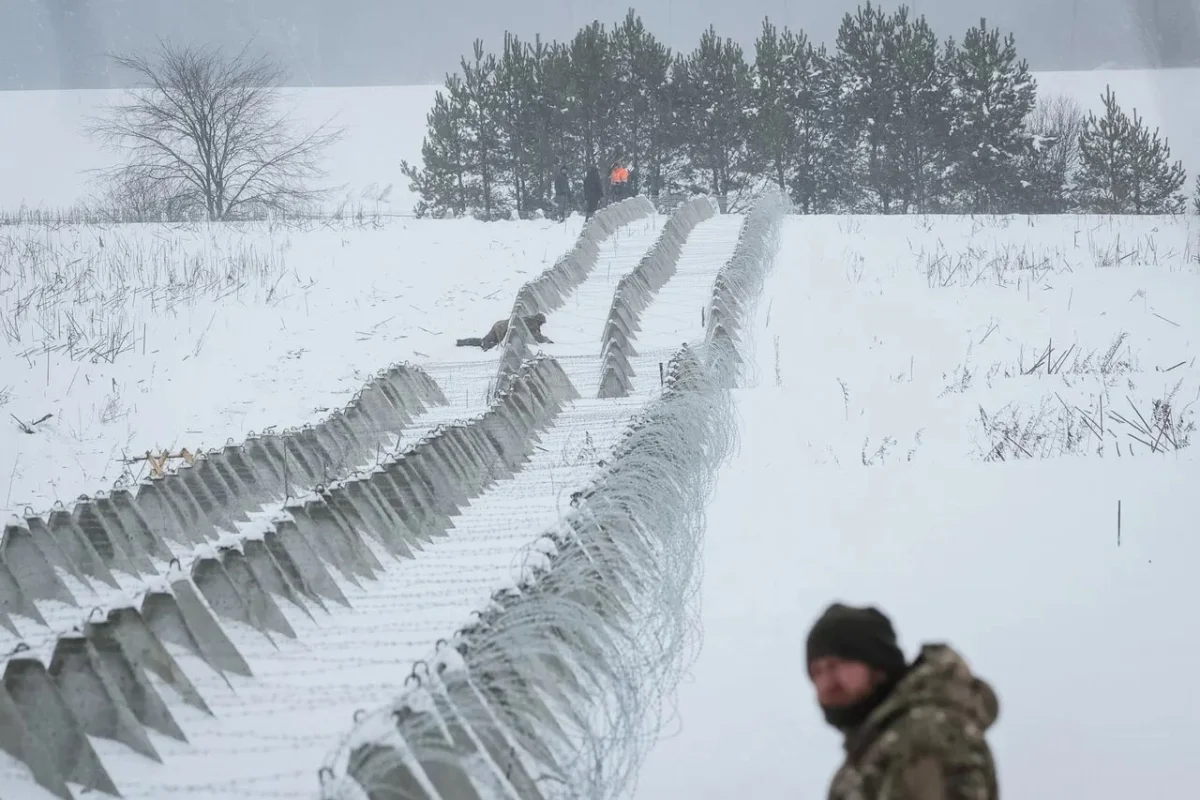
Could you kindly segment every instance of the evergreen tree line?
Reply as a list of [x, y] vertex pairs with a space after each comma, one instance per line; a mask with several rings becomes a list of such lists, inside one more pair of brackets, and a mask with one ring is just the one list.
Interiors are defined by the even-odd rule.
[[1105, 92], [1103, 113], [1085, 115], [1069, 99], [1039, 100], [1034, 79], [1011, 37], [982, 21], [959, 40], [940, 40], [924, 18], [903, 7], [889, 13], [868, 1], [844, 17], [832, 49], [765, 20], [751, 58], [738, 44], [708, 28], [693, 52], [675, 54], [655, 38], [632, 10], [612, 29], [593, 21], [567, 43], [522, 40], [507, 34], [500, 54], [489, 53], [479, 40], [457, 74], [448, 76], [427, 118], [421, 166], [403, 163], [423, 216], [527, 217], [553, 209], [553, 175], [564, 164], [577, 187], [586, 169], [619, 160], [630, 170], [635, 189], [660, 201], [692, 193], [710, 193], [726, 211], [736, 210], [767, 180], [786, 190], [799, 213], [1179, 213], [1185, 209], [1183, 166], [1172, 159], [1166, 140], [1119, 106], [1111, 90]]

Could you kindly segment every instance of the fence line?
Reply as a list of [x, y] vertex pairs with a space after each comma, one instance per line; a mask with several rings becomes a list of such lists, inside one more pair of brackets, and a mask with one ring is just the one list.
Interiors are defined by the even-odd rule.
[[693, 229], [700, 223], [720, 213], [716, 201], [706, 196], [691, 199], [676, 208], [656, 243], [633, 270], [619, 280], [602, 337], [601, 346], [601, 376], [598, 393], [600, 399], [627, 397], [632, 387], [633, 369], [628, 359], [636, 355], [633, 340], [638, 330], [641, 315], [650, 304], [659, 290], [674, 276], [683, 247]]
[[500, 391], [519, 365], [532, 356], [534, 340], [524, 320], [528, 315], [557, 311], [587, 278], [598, 262], [601, 243], [616, 232], [618, 228], [654, 214], [654, 205], [645, 196], [636, 196], [605, 207], [587, 221], [573, 248], [540, 274], [520, 287], [515, 298], [506, 335], [502, 343], [495, 387]]
[[[118, 791], [87, 737], [113, 739], [150, 758], [158, 758], [145, 729], [183, 740], [182, 732], [148, 675], [155, 674], [179, 700], [209, 714], [208, 705], [164, 645], [168, 642], [192, 653], [223, 674], [250, 675], [250, 667], [222, 626], [231, 620], [246, 623], [267, 638], [295, 636], [280, 606], [308, 609], [347, 603], [334, 575], [353, 583], [372, 579], [383, 568], [366, 542], [372, 540], [398, 559], [448, 530], [451, 517], [490, 487], [522, 470], [542, 432], [577, 394], [556, 360], [538, 356], [518, 364], [485, 413], [469, 421], [447, 424], [364, 470], [354, 471], [430, 406], [447, 404], [437, 384], [419, 368], [399, 364], [378, 375], [348, 406], [317, 425], [259, 436], [206, 453], [168, 476], [89, 498], [6, 527], [0, 545], [0, 626], [20, 637], [7, 612], [27, 617], [46, 629], [45, 642], [20, 642], [9, 655], [0, 687], [0, 747], [29, 766], [37, 782], [62, 798], [71, 798], [68, 782], [111, 794]], [[670, 604], [694, 591], [695, 547], [712, 472], [735, 435], [723, 386], [735, 376], [739, 310], [755, 298], [754, 262], [764, 265], [770, 213], [749, 216], [741, 238], [759, 236], [764, 242], [739, 247], [713, 294], [723, 324], [707, 330], [705, 343], [675, 355], [663, 399], [636, 418], [595, 484], [575, 494], [571, 513], [528, 554], [529, 581], [505, 594], [436, 657], [454, 688], [422, 718], [439, 720], [437, 742], [454, 741], [454, 758], [409, 770], [427, 797], [446, 799], [484, 795], [542, 797], [557, 780], [571, 780], [604, 763], [589, 789], [620, 785], [631, 773], [640, 716], [659, 685], [673, 686], [671, 666], [685, 651], [688, 603]], [[574, 254], [526, 285], [514, 306], [535, 299], [560, 306], [596, 263], [598, 242], [621, 225], [652, 213], [643, 197], [607, 209]], [[57, 570], [81, 582], [120, 588], [112, 572], [128, 573], [138, 581], [137, 596], [94, 608], [65, 635], [55, 637], [33, 601], [55, 600], [80, 608]], [[603, 697], [593, 705], [536, 698], [528, 677]], [[221, 535], [244, 510], [283, 500], [280, 513], [253, 530]], [[478, 766], [503, 762], [502, 781], [489, 783]], [[409, 736], [397, 752], [424, 752], [421, 738]], [[386, 770], [379, 774], [391, 793], [404, 781]], [[465, 758], [474, 765], [462, 785], [453, 784]], [[372, 742], [383, 759], [358, 756], [378, 769], [389, 757]]]
[[[331, 603], [349, 605], [333, 574], [355, 583], [373, 578], [382, 568], [366, 541], [372, 539], [397, 558], [412, 557], [412, 549], [447, 533], [450, 517], [493, 484], [520, 471], [534, 449], [536, 438], [578, 394], [554, 359], [538, 357], [523, 364], [507, 389], [476, 419], [445, 425], [373, 466], [287, 500], [278, 515], [258, 528], [232, 534], [189, 542], [190, 554], [172, 559], [165, 574], [134, 573], [143, 583], [138, 598], [80, 613], [75, 629], [32, 648], [22, 641], [8, 656], [0, 689], [0, 747], [26, 764], [40, 785], [69, 800], [68, 782], [115, 795], [117, 788], [86, 737], [94, 736], [118, 741], [149, 758], [158, 759], [145, 728], [183, 741], [185, 737], [147, 675], [156, 674], [180, 700], [208, 714], [208, 706], [164, 645], [168, 642], [185, 649], [219, 672], [252, 677], [249, 666], [222, 626], [229, 621], [243, 622], [266, 636], [296, 637], [278, 604], [288, 603], [305, 611]], [[30, 598], [61, 597], [65, 588], [53, 566], [70, 570], [81, 553], [107, 569], [129, 569], [135, 561], [123, 547], [159, 545], [146, 513], [135, 517], [128, 506], [113, 506], [115, 515], [98, 531], [52, 514], [43, 531], [10, 525], [4, 536], [5, 554], [22, 559], [0, 568], [0, 587], [5, 605], [44, 624]], [[226, 479], [211, 461], [209, 472], [192, 471], [193, 481], [178, 478], [158, 495], [165, 506]], [[376, 397], [368, 391], [355, 407], [380, 419], [385, 392]], [[237, 485], [247, 487], [271, 481], [264, 468]], [[232, 493], [211, 509], [230, 513]], [[420, 382], [427, 397], [437, 388], [427, 377]], [[241, 461], [260, 466], [256, 450]], [[148, 559], [163, 552], [136, 551]]]
[[112, 571], [119, 571], [139, 580], [160, 575], [153, 561], [169, 562], [177, 550], [218, 539], [218, 525], [232, 530], [234, 518], [269, 503], [280, 502], [350, 473], [355, 467], [370, 461], [397, 435], [431, 407], [448, 405], [441, 390], [422, 368], [396, 363], [367, 382], [342, 409], [335, 410], [319, 423], [279, 432], [250, 433], [244, 442], [199, 453], [170, 472], [152, 476], [131, 487], [119, 481], [113, 489], [79, 497], [69, 509], [60, 502], [42, 516], [27, 508], [23, 519], [6, 524], [0, 543], [0, 626], [19, 637], [6, 612], [18, 613], [42, 625], [46, 625], [33, 600], [51, 600], [78, 607], [79, 603], [59, 577], [56, 569], [87, 587], [121, 588]]
[[525, 552], [524, 577], [515, 588], [498, 591], [474, 621], [438, 644], [428, 661], [414, 664], [403, 695], [382, 709], [356, 715], [353, 729], [318, 774], [324, 800], [407, 798], [422, 800], [613, 798], [629, 784], [656, 733], [654, 715], [676, 684], [695, 643], [699, 556], [705, 510], [717, 469], [735, 445], [736, 425], [730, 390], [744, 377], [743, 339], [767, 269], [772, 264], [787, 200], [768, 191], [745, 218], [735, 253], [715, 280], [704, 342], [682, 348], [671, 359], [662, 397], [636, 416], [592, 483], [573, 494], [569, 512]]

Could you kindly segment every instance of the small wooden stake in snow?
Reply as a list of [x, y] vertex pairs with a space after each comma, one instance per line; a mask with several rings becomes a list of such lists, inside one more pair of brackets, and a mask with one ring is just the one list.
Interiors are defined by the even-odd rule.
[[665, 379], [664, 366], [663, 362], [659, 362], [658, 365], [660, 377], [660, 389], [665, 385]]
[[1117, 511], [1117, 542], [1118, 548], [1121, 544], [1121, 502], [1122, 501], [1118, 500]]
[[282, 452], [283, 456], [282, 461], [283, 488], [285, 493], [285, 501], [291, 498], [288, 471], [287, 442], [285, 437], [281, 437], [282, 445]]
[[701, 312], [701, 327], [705, 327], [706, 323], [705, 318], [705, 309], [702, 305]]

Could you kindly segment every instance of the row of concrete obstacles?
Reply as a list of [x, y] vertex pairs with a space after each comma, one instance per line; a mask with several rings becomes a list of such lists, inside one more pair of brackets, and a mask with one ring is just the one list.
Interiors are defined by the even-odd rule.
[[[497, 591], [475, 621], [455, 634], [451, 643], [441, 643], [430, 668], [414, 670], [410, 678], [415, 685], [396, 704], [369, 722], [372, 735], [359, 736], [345, 757], [344, 776], [370, 800], [490, 800], [494, 798], [546, 800], [543, 784], [569, 781], [571, 771], [564, 765], [579, 742], [571, 737], [588, 728], [588, 708], [616, 675], [604, 668], [623, 639], [612, 635], [613, 628], [626, 628], [637, 615], [648, 590], [635, 559], [646, 554], [645, 532], [627, 519], [618, 529], [598, 522], [589, 509], [580, 508], [563, 519], [562, 528], [545, 534], [552, 545], [541, 568], [519, 587]], [[632, 434], [647, 423], [636, 420], [613, 452], [608, 467], [587, 492], [589, 501], [599, 501], [610, 488], [606, 479], [622, 472], [628, 459], [646, 460]], [[685, 378], [704, 369], [687, 346], [669, 361], [663, 401], [690, 386]], [[326, 800], [342, 800], [353, 795], [327, 772], [323, 787]], [[546, 598], [571, 621], [562, 625], [547, 617]], [[606, 524], [615, 521], [611, 515], [601, 514]]]
[[560, 308], [587, 278], [598, 263], [601, 244], [621, 227], [651, 216], [655, 210], [649, 199], [643, 196], [635, 196], [603, 208], [586, 222], [573, 248], [550, 267], [526, 283], [518, 290], [511, 313], [506, 336], [501, 345], [496, 387], [502, 389], [521, 363], [532, 356], [535, 342], [523, 318], [534, 313], [548, 313]]
[[[162, 585], [146, 592], [139, 606], [118, 607], [91, 617], [75, 631], [58, 639], [48, 665], [20, 647], [7, 661], [0, 691], [0, 748], [27, 764], [37, 782], [62, 798], [71, 798], [67, 783], [117, 796], [119, 791], [86, 738], [90, 735], [117, 741], [152, 759], [159, 759], [145, 729], [186, 742], [184, 734], [146, 675], [154, 673], [184, 702], [208, 714], [209, 707], [164, 645], [172, 644], [191, 652], [218, 672], [253, 677], [249, 666], [221, 626], [229, 619], [252, 626], [266, 636], [296, 637], [280, 606], [289, 603], [310, 617], [329, 603], [349, 605], [334, 576], [359, 586], [385, 569], [366, 542], [371, 538], [397, 559], [411, 558], [413, 549], [450, 532], [453, 516], [489, 487], [522, 469], [536, 445], [537, 437], [578, 394], [556, 361], [541, 357], [523, 364], [509, 387], [479, 418], [442, 427], [373, 468], [325, 485], [284, 506], [284, 512], [261, 532], [234, 545], [196, 548], [200, 555]], [[441, 397], [430, 380], [417, 379], [428, 399]]]
[[172, 544], [185, 549], [218, 538], [218, 528], [233, 530], [235, 521], [248, 521], [248, 513], [349, 473], [353, 467], [369, 462], [389, 440], [432, 406], [448, 403], [438, 385], [421, 369], [401, 363], [384, 370], [355, 395], [344, 409], [338, 410], [318, 424], [276, 434], [251, 435], [243, 444], [203, 453], [174, 472], [146, 480], [132, 489], [122, 487], [77, 499], [70, 511], [60, 505], [43, 517], [27, 511], [25, 519], [6, 525], [0, 543], [0, 625], [16, 637], [20, 635], [8, 615], [17, 614], [45, 626], [35, 601], [53, 601], [78, 606], [79, 602], [59, 575], [70, 576], [87, 588], [96, 583], [119, 589], [114, 570], [138, 578], [160, 574], [155, 562], [166, 563], [173, 557]]
[[627, 397], [632, 389], [634, 373], [630, 359], [638, 354], [632, 341], [640, 330], [640, 317], [659, 291], [675, 275], [684, 245], [695, 226], [719, 213], [717, 202], [707, 196], [690, 199], [679, 206], [668, 221], [660, 237], [635, 268], [619, 280], [601, 339], [601, 372], [598, 394], [599, 399]]
[[[688, 399], [737, 380], [739, 336], [754, 292], [759, 291], [772, 257], [787, 199], [770, 190], [760, 198], [742, 226], [734, 256], [720, 271], [707, 312], [710, 321], [702, 353], [685, 345], [669, 360], [662, 399], [634, 420], [594, 484], [574, 496], [567, 516], [544, 536], [553, 546], [542, 550], [547, 560], [516, 588], [496, 592], [477, 620], [440, 644], [431, 660], [413, 666], [412, 687], [387, 708], [358, 720], [344, 747], [319, 774], [324, 800], [365, 797], [369, 800], [530, 800], [587, 794], [567, 760], [585, 760], [584, 772], [595, 772], [578, 738], [591, 728], [596, 697], [614, 692], [613, 682], [631, 679], [627, 665], [616, 663], [637, 632], [631, 630], [658, 588], [647, 584], [648, 574], [635, 563], [658, 551], [646, 538], [672, 535], [654, 527], [653, 519], [685, 517], [672, 505], [692, 498], [677, 471], [706, 472], [691, 479], [705, 484], [732, 441], [709, 440], [722, 435], [722, 425], [689, 416], [707, 405]], [[635, 486], [658, 481], [675, 496], [656, 498]], [[663, 442], [673, 437], [690, 453], [663, 453]], [[664, 409], [676, 400], [684, 404], [679, 412]], [[689, 417], [690, 425], [679, 426], [679, 413]]]
[[735, 249], [730, 259], [715, 278], [712, 294], [706, 314], [705, 350], [709, 369], [722, 376], [725, 384], [731, 387], [736, 384], [745, 362], [741, 354], [744, 327], [752, 321], [745, 307], [761, 295], [766, 275], [763, 264], [771, 262], [778, 247], [779, 222], [789, 209], [789, 199], [772, 185], [759, 198], [743, 221]]

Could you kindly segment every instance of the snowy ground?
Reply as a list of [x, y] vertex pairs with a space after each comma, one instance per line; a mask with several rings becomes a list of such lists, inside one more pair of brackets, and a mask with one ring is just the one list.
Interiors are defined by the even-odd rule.
[[[780, 268], [816, 300], [811, 313], [798, 305], [789, 289], [770, 293], [782, 384], [805, 387], [805, 414], [814, 434], [794, 443], [804, 461], [856, 464], [912, 461], [945, 463], [978, 457], [1005, 460], [1069, 453], [1119, 455], [1169, 449], [1195, 435], [1194, 404], [1200, 397], [1196, 308], [1200, 308], [1197, 253], [1200, 231], [1195, 219], [1067, 217], [953, 219], [842, 219], [834, 232], [829, 221], [796, 221], [785, 230]], [[773, 351], [762, 367], [773, 371], [776, 357]]]
[[[950, 639], [996, 685], [1005, 706], [993, 737], [1007, 791], [1032, 799], [1073, 793], [1113, 800], [1181, 783], [1200, 709], [1166, 681], [1142, 681], [1177, 640], [1175, 612], [1199, 600], [1186, 572], [1197, 556], [1190, 489], [1199, 477], [1192, 405], [1200, 393], [1194, 308], [1200, 307], [1194, 220], [1081, 218], [912, 218], [791, 218], [759, 311], [756, 385], [740, 393], [743, 451], [722, 477], [709, 519], [704, 598], [705, 647], [682, 694], [676, 732], [651, 752], [636, 798], [810, 795], [822, 788], [837, 760], [837, 740], [816, 715], [798, 661], [806, 624], [831, 599], [881, 603], [893, 614], [910, 653], [923, 639]], [[496, 356], [452, 346], [508, 312], [516, 287], [570, 246], [580, 225], [571, 223], [414, 222], [359, 229], [245, 227], [179, 231], [150, 226], [6, 229], [10, 266], [21, 252], [39, 254], [6, 272], [4, 410], [27, 422], [53, 412], [28, 435], [9, 429], [3, 444], [12, 510], [96, 490], [120, 471], [119, 454], [157, 446], [213, 446], [252, 430], [316, 420], [385, 364], [407, 358], [428, 368], [452, 403], [416, 419], [404, 440], [481, 408]], [[653, 242], [665, 221], [661, 215], [623, 227], [603, 246], [599, 266], [545, 328], [584, 399], [562, 412], [527, 469], [470, 504], [450, 534], [363, 588], [342, 587], [354, 606], [313, 620], [287, 611], [299, 639], [271, 642], [247, 628], [234, 633], [257, 678], [228, 685], [197, 660], [176, 654], [218, 715], [210, 719], [173, 705], [190, 744], [154, 737], [162, 767], [101, 739], [92, 741], [128, 797], [302, 797], [314, 790], [313, 769], [362, 708], [374, 708], [395, 694], [406, 668], [510, 578], [521, 549], [552, 520], [633, 411], [657, 391], [657, 362], [702, 332], [700, 313], [716, 271], [732, 251], [741, 218], [719, 216], [696, 227], [684, 248], [678, 270], [641, 318], [634, 397], [618, 402], [594, 402], [602, 324], [616, 284]], [[0, 794], [34, 798], [20, 767], [0, 756]], [[48, 632], [13, 617], [35, 650], [50, 644]], [[1200, 666], [1197, 653], [1172, 648], [1172, 672]], [[42, 608], [56, 630], [71, 626], [78, 611]], [[116, 419], [99, 419], [113, 394], [123, 398]], [[72, 585], [83, 606], [109, 600]]]
[[[285, 94], [298, 119], [319, 124], [333, 119], [347, 135], [329, 152], [327, 185], [338, 188], [329, 201], [330, 207], [362, 207], [366, 213], [410, 214], [415, 198], [400, 170], [401, 159], [418, 164], [427, 115], [437, 86], [288, 89]], [[36, 209], [59, 210], [70, 207], [89, 193], [90, 171], [110, 165], [115, 157], [84, 135], [84, 122], [106, 103], [118, 100], [121, 93], [109, 90], [0, 92], [0, 119], [20, 119], [21, 125], [0, 126], [0, 211], [11, 212], [23, 205]], [[1085, 109], [1100, 111], [1106, 85], [1111, 85], [1124, 109], [1136, 108], [1150, 128], [1157, 127], [1168, 138], [1175, 158], [1182, 159], [1191, 179], [1200, 168], [1200, 138], [1196, 104], [1174, 100], [1191, 96], [1200, 74], [1200, 69], [1170, 70], [1106, 70], [1034, 73], [1044, 96], [1064, 94], [1076, 98]], [[54, 153], [54, 159], [28, 157], [31, 152]]]
[[[158, 686], [189, 740], [186, 745], [151, 733], [161, 766], [111, 741], [91, 740], [125, 797], [308, 797], [316, 788], [315, 766], [351, 728], [354, 711], [377, 707], [395, 697], [413, 660], [426, 656], [437, 640], [465, 623], [493, 592], [512, 581], [523, 549], [560, 515], [569, 493], [583, 484], [635, 412], [658, 393], [656, 367], [627, 400], [595, 401], [602, 326], [618, 282], [654, 243], [667, 218], [657, 215], [622, 227], [602, 245], [597, 267], [564, 307], [551, 315], [545, 330], [555, 341], [542, 349], [559, 357], [584, 398], [563, 410], [538, 444], [533, 460], [512, 479], [499, 482], [454, 519], [454, 530], [401, 563], [377, 552], [387, 569], [378, 582], [340, 586], [352, 605], [309, 618], [290, 606], [284, 611], [299, 638], [267, 637], [231, 622], [232, 637], [256, 676], [227, 685], [223, 677], [180, 649], [170, 648], [215, 713], [210, 718], [171, 700], [173, 693]], [[569, 247], [580, 227], [577, 219], [566, 225], [483, 226], [470, 223], [414, 223], [378, 231], [290, 232], [284, 254], [303, 253], [315, 271], [287, 279], [299, 287], [315, 279], [330, 290], [294, 288], [292, 298], [273, 305], [250, 293], [211, 302], [221, 339], [206, 345], [209, 391], [193, 403], [183, 391], [178, 417], [156, 420], [162, 431], [200, 413], [207, 427], [193, 421], [196, 439], [212, 442], [243, 434], [222, 410], [249, 399], [260, 405], [248, 427], [318, 418], [317, 408], [358, 387], [375, 368], [407, 356], [425, 368], [445, 390], [451, 405], [420, 415], [400, 439], [413, 440], [437, 424], [482, 410], [488, 381], [495, 377], [496, 353], [456, 349], [452, 340], [460, 333], [480, 332], [510, 309], [517, 285]], [[678, 273], [643, 313], [646, 358], [702, 334], [699, 312], [717, 271], [731, 254], [742, 218], [730, 216], [706, 222], [684, 248]], [[259, 361], [242, 365], [243, 341], [253, 337], [317, 350], [317, 357], [281, 360], [273, 383], [259, 373]], [[54, 635], [80, 622], [80, 609], [39, 603], [50, 629], [16, 618], [22, 640], [40, 655], [49, 652]], [[134, 349], [111, 365], [94, 365], [97, 384], [111, 380], [107, 370], [124, 363], [130, 383], [165, 370], [168, 357]], [[22, 767], [0, 754], [0, 796], [40, 797]], [[61, 460], [83, 457], [43, 422], [22, 440], [55, 443]], [[150, 309], [142, 294], [130, 293], [126, 305], [165, 329], [177, 317]], [[120, 592], [103, 593], [70, 583], [81, 608], [109, 604]], [[149, 409], [170, 405], [179, 384], [163, 380]], [[97, 476], [71, 475], [70, 494], [96, 490]], [[47, 393], [33, 381], [34, 389], [12, 392], [12, 405]], [[152, 235], [154, 228], [104, 231], [105, 237]], [[0, 649], [11, 650], [19, 639], [0, 631]], [[238, 246], [266, 248], [261, 231]], [[191, 345], [192, 338], [163, 332], [161, 339]], [[133, 596], [140, 586], [121, 575], [123, 592]], [[27, 494], [39, 487], [32, 469], [24, 477]], [[440, 269], [438, 261], [453, 258], [461, 270]], [[130, 424], [143, 425], [141, 409], [129, 413]], [[62, 492], [70, 469], [55, 471]], [[190, 244], [203, 253], [216, 246], [202, 241]]]
[[[376, 227], [201, 226], [185, 229], [156, 225], [0, 228], [0, 444], [0, 511], [38, 510], [145, 471], [145, 463], [125, 464], [124, 459], [149, 450], [212, 447], [273, 425], [279, 429], [317, 420], [347, 401], [378, 369], [402, 360], [443, 363], [434, 376], [453, 402], [474, 406], [484, 401], [470, 363], [494, 360], [494, 355], [454, 348], [455, 338], [482, 335], [495, 320], [509, 315], [516, 290], [571, 246], [583, 223], [577, 217], [565, 225], [543, 222], [488, 225], [472, 221], [395, 221]], [[34, 431], [25, 435], [16, 419]]]
[[[1200, 597], [1193, 574], [1200, 555], [1194, 495], [1200, 476], [1196, 445], [1156, 455], [1144, 441], [1171, 450], [1150, 411], [1154, 400], [1170, 397], [1178, 442], [1193, 423], [1198, 380], [1196, 309], [1200, 300], [1194, 225], [1166, 219], [1043, 218], [1008, 222], [934, 219], [788, 220], [778, 261], [759, 310], [757, 384], [741, 392], [742, 452], [723, 472], [709, 515], [703, 594], [703, 649], [680, 693], [677, 718], [647, 759], [634, 798], [821, 797], [840, 757], [840, 741], [819, 715], [804, 675], [803, 640], [813, 619], [832, 600], [878, 604], [891, 614], [910, 656], [923, 641], [949, 640], [999, 692], [1002, 716], [991, 734], [1005, 795], [1035, 800], [1072, 796], [1105, 800], [1174, 795], [1188, 783], [1200, 730], [1200, 701], [1179, 684], [1200, 667], [1200, 653], [1181, 632]], [[980, 421], [1037, 418], [1033, 436]], [[1036, 365], [1052, 340], [1051, 373]]]

